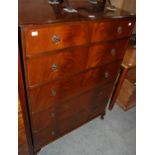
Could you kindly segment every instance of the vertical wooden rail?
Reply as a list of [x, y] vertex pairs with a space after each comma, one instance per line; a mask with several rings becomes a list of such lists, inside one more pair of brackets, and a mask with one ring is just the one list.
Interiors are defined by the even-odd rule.
[[32, 138], [29, 124], [28, 111], [26, 104], [26, 97], [24, 84], [22, 70], [21, 59], [19, 49], [18, 51], [18, 92], [21, 103], [22, 114], [23, 116], [25, 128], [27, 141], [28, 143], [30, 155], [34, 155], [33, 148]]

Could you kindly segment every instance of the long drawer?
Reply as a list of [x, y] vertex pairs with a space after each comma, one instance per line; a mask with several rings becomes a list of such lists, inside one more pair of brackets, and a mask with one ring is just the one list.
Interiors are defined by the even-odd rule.
[[[87, 91], [83, 94], [78, 96], [78, 98], [76, 95], [76, 98], [70, 99], [64, 102], [61, 102], [49, 109], [35, 114], [31, 116], [33, 132], [38, 132], [45, 128], [55, 125], [57, 121], [60, 121], [69, 117], [70, 117], [76, 113], [80, 112], [81, 110], [85, 109], [90, 106], [96, 105], [97, 100], [100, 99], [102, 100], [108, 97], [113, 87], [113, 83], [109, 83], [107, 84], [103, 84], [91, 90]], [[87, 102], [84, 102], [85, 101]]]
[[77, 22], [71, 23], [73, 24], [67, 23], [62, 25], [57, 24], [53, 24], [49, 26], [43, 27], [29, 27], [25, 29], [25, 41], [26, 51], [26, 55], [30, 55], [47, 52], [48, 51], [59, 49], [61, 49], [74, 46], [81, 45], [89, 43], [90, 39], [89, 32], [90, 32], [89, 27], [88, 25], [81, 23]]
[[128, 41], [129, 40], [125, 39], [124, 40], [112, 41], [107, 43], [99, 44], [88, 47], [78, 48], [67, 50], [54, 54], [46, 56], [39, 57], [27, 60], [27, 64], [28, 82], [30, 86], [37, 84], [46, 82], [51, 80], [55, 80], [59, 78], [63, 78], [64, 77], [81, 71], [87, 69], [100, 65], [108, 63], [113, 61], [118, 60], [123, 58], [125, 49], [128, 42]]
[[63, 80], [59, 80], [55, 82], [52, 82], [42, 86], [30, 89], [29, 92], [29, 103], [31, 108], [31, 112], [33, 113], [41, 111], [50, 107], [54, 106], [59, 102], [65, 99], [73, 96], [80, 93], [80, 92], [94, 87], [98, 84], [101, 83], [106, 83], [115, 80], [121, 62], [119, 61], [103, 66], [97, 68], [77, 75]]
[[34, 140], [34, 145], [37, 149], [40, 146], [47, 144], [47, 143], [59, 138], [60, 137], [68, 133], [78, 127], [82, 125], [88, 121], [102, 114], [105, 107], [104, 103], [105, 104], [106, 104], [108, 100], [107, 99], [103, 101], [98, 105], [93, 107], [89, 107], [86, 109], [76, 114], [76, 115], [69, 118], [65, 120], [63, 120], [57, 124], [56, 128], [48, 128], [39, 133], [33, 134]]

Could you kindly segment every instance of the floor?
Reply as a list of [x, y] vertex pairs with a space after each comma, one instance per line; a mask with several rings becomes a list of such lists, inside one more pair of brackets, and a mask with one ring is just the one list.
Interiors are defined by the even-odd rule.
[[136, 108], [133, 108], [126, 112], [125, 112], [116, 105], [113, 110], [114, 111], [108, 111], [107, 109], [107, 114], [104, 120], [101, 120], [99, 117], [84, 125], [52, 143], [43, 148], [38, 154], [39, 155], [136, 155]]

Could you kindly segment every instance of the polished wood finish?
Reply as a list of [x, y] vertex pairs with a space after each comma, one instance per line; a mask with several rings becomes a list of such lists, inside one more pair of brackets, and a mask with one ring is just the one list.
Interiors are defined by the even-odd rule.
[[32, 141], [30, 125], [28, 111], [26, 101], [26, 97], [24, 84], [23, 77], [21, 61], [21, 55], [19, 51], [18, 52], [18, 154], [25, 155], [23, 154], [30, 155], [34, 155], [34, 153]]
[[[21, 51], [22, 73], [24, 84], [24, 88], [26, 100], [24, 103], [25, 109], [24, 113], [28, 129], [27, 132], [30, 141], [29, 145], [33, 155], [36, 154], [43, 146], [59, 138], [92, 119], [100, 115], [103, 120], [105, 114], [106, 108], [112, 92], [116, 78], [119, 72], [124, 53], [135, 22], [135, 16], [127, 12], [118, 9], [117, 11], [111, 12], [99, 6], [95, 6], [88, 2], [79, 1], [70, 3], [72, 7], [79, 11], [76, 13], [68, 13], [63, 10], [64, 4], [49, 6], [48, 1], [40, 0], [19, 0], [19, 42]], [[93, 19], [90, 15], [94, 15]]]
[[[102, 83], [106, 83], [114, 80], [117, 74], [121, 62], [119, 60], [116, 64], [116, 62], [111, 64], [94, 69], [82, 74], [82, 73], [75, 76], [72, 76], [64, 80], [60, 80], [55, 82], [52, 82], [48, 84], [43, 85], [42, 87], [38, 87], [30, 89], [29, 100], [30, 105], [32, 113], [38, 112], [42, 110], [46, 109], [57, 104], [57, 102], [58, 102], [65, 99], [77, 94], [82, 91], [93, 88], [96, 84]], [[108, 75], [108, 77], [105, 77], [106, 72]]]
[[93, 24], [93, 29], [92, 42], [106, 40], [110, 40], [119, 39], [125, 37], [129, 37], [131, 35], [134, 25], [134, 20], [120, 20], [119, 22], [117, 21], [112, 21], [108, 22], [110, 21], [102, 22], [97, 22]]
[[[120, 60], [122, 59], [124, 55], [124, 51], [128, 42], [128, 39], [122, 39], [124, 40], [113, 41], [106, 43], [93, 45], [93, 46], [78, 48], [71, 49], [62, 51], [58, 53], [58, 52], [52, 55], [47, 55], [43, 57], [40, 56], [32, 59], [29, 58], [27, 61], [28, 79], [29, 85], [31, 86], [39, 83], [43, 83], [51, 80], [52, 81], [58, 79], [56, 78], [61, 78], [72, 74], [77, 73], [86, 69], [92, 68], [96, 66], [102, 65], [116, 60]], [[52, 68], [52, 65], [56, 65], [56, 68]]]
[[97, 105], [93, 107], [86, 107], [88, 108], [78, 113], [74, 116], [67, 118], [69, 119], [64, 120], [57, 124], [57, 128], [47, 128], [47, 129], [42, 131], [42, 132], [35, 135], [35, 139], [34, 137], [36, 144], [35, 142], [36, 147], [38, 147], [46, 144], [50, 141], [52, 141], [58, 138], [71, 131], [80, 126], [86, 122], [92, 119], [97, 116], [102, 114], [104, 108], [105, 108], [107, 101], [108, 100], [104, 100], [104, 103], [103, 101], [101, 102]]
[[[114, 106], [123, 84], [123, 82], [125, 86], [126, 84], [126, 89], [131, 90], [130, 92], [132, 91], [132, 93], [130, 93], [128, 92], [124, 94], [121, 95], [124, 97], [119, 97], [122, 101], [121, 103], [119, 102], [123, 108], [125, 110], [129, 109], [129, 108], [134, 106], [136, 102], [135, 101], [136, 94], [135, 85], [134, 87], [136, 80], [136, 74], [135, 70], [136, 66], [136, 49], [133, 45], [129, 45], [127, 49], [122, 63], [121, 72], [119, 77], [115, 88], [113, 93], [111, 101], [109, 106], [109, 110], [112, 110]], [[124, 81], [127, 77], [131, 79], [132, 79], [133, 84], [126, 82], [124, 83]], [[130, 98], [128, 97], [132, 96], [131, 102], [130, 103], [129, 99], [125, 100], [121, 98]], [[132, 73], [128, 73], [130, 72], [131, 69], [132, 71]], [[122, 92], [124, 93], [124, 91], [121, 91]], [[132, 74], [132, 78], [131, 76]]]
[[25, 129], [24, 122], [22, 114], [21, 105], [20, 99], [18, 97], [18, 154], [21, 155], [29, 155], [29, 151], [28, 144], [27, 142]]
[[62, 121], [62, 120], [72, 116], [72, 115], [77, 113], [84, 109], [85, 109], [90, 106], [97, 103], [96, 97], [98, 100], [102, 100], [106, 98], [108, 98], [109, 94], [110, 94], [113, 87], [113, 83], [110, 82], [105, 85], [104, 83], [100, 84], [97, 88], [91, 89], [77, 96], [75, 97], [77, 98], [72, 97], [71, 99], [67, 99], [58, 103], [54, 106], [50, 106], [52, 107], [48, 109], [38, 113], [32, 115], [32, 127], [34, 132], [37, 132], [43, 129], [55, 124], [55, 123], [59, 124], [59, 123], [54, 121], [58, 120], [56, 121]]
[[[76, 21], [82, 21], [103, 20], [107, 20], [112, 19], [116, 20], [123, 19], [128, 19], [130, 20], [135, 18], [135, 15], [123, 10], [117, 9], [116, 11], [112, 12], [107, 10], [106, 7], [101, 10], [95, 7], [87, 1], [85, 1], [79, 0], [78, 2], [74, 2], [70, 0], [70, 3], [72, 7], [78, 10], [78, 12], [76, 13], [70, 14], [64, 11], [63, 9], [63, 5], [53, 6], [49, 4], [48, 5], [48, 1], [40, 0], [28, 0], [30, 1], [24, 0], [19, 0], [19, 11], [18, 9], [19, 14], [18, 19], [19, 17], [19, 24], [20, 26], [27, 25], [39, 25], [46, 24], [59, 23], [71, 21], [75, 22]], [[95, 15], [95, 18], [91, 18], [87, 15]]]
[[[31, 28], [25, 28], [25, 32], [26, 46], [26, 55], [39, 54], [37, 53], [45, 52], [57, 49], [61, 49], [73, 46], [76, 46], [85, 44], [89, 43], [90, 36], [88, 35], [90, 31], [88, 25], [82, 24], [78, 22], [76, 23], [71, 23], [66, 25], [62, 25], [54, 24], [53, 25], [49, 27], [49, 26], [41, 28], [39, 27], [38, 29], [36, 26]], [[59, 38], [58, 42], [53, 40], [56, 34]], [[38, 34], [37, 36], [33, 36], [33, 32], [34, 33], [37, 32]]]

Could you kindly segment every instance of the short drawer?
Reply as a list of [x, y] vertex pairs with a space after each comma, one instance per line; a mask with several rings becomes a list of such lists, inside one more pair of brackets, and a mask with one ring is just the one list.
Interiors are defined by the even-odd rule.
[[68, 117], [72, 117], [74, 114], [78, 113], [82, 110], [87, 109], [87, 107], [93, 106], [102, 100], [103, 102], [105, 99], [105, 98], [109, 97], [113, 87], [113, 83], [109, 83], [104, 85], [103, 84], [98, 87], [88, 91], [83, 94], [80, 95], [68, 100], [67, 101], [58, 103], [57, 105], [52, 108], [49, 109], [42, 112], [37, 113], [31, 116], [32, 124], [32, 128], [34, 133], [35, 133], [49, 127], [53, 127], [60, 121], [61, 124], [61, 121], [68, 118]]
[[54, 24], [51, 25], [46, 27], [34, 27], [26, 28], [25, 31], [25, 40], [26, 54], [27, 56], [35, 54], [37, 54], [54, 50], [59, 49], [86, 44], [90, 41], [89, 31], [89, 27], [88, 24], [82, 23], [78, 23], [74, 22], [76, 23], [67, 23], [62, 25]]
[[40, 148], [39, 147], [44, 145], [56, 139], [59, 135], [59, 133], [58, 133], [56, 128], [47, 128], [47, 129], [42, 131], [38, 133], [34, 133], [33, 135], [33, 139], [34, 145], [36, 148]]
[[63, 51], [58, 53], [46, 56], [38, 57], [39, 58], [28, 59], [27, 62], [28, 81], [29, 86], [34, 85], [39, 83], [43, 83], [49, 81], [55, 80], [72, 74], [80, 71], [84, 70], [86, 65], [87, 59], [87, 53], [88, 49], [86, 48], [75, 48], [77, 49], [67, 50]]
[[115, 79], [120, 67], [121, 61], [117, 61], [112, 63], [111, 63], [100, 67], [88, 72], [86, 75], [85, 73], [83, 79], [82, 83], [83, 87], [88, 87], [93, 86], [100, 82], [102, 82], [107, 83], [107, 82], [115, 80]]
[[122, 38], [131, 36], [135, 23], [135, 21], [133, 20], [123, 20], [117, 21], [119, 20], [115, 21], [116, 20], [112, 21], [98, 22], [97, 22], [93, 24], [93, 31], [92, 38], [92, 42], [95, 42], [107, 40], [114, 40]]
[[126, 47], [127, 49], [128, 39], [120, 39], [122, 40], [113, 41], [105, 42], [107, 43], [102, 43], [94, 45], [89, 48], [88, 57], [86, 68], [89, 68], [104, 64], [118, 60], [123, 59], [125, 51]]
[[121, 60], [104, 66], [93, 69], [84, 73], [79, 74], [75, 76], [62, 80], [61, 80], [54, 82], [49, 83], [39, 87], [31, 88], [29, 91], [29, 101], [31, 108], [31, 112], [33, 113], [41, 111], [50, 107], [56, 106], [57, 102], [63, 101], [65, 99], [70, 98], [75, 95], [77, 95], [81, 92], [88, 89], [95, 87], [97, 84], [102, 83], [107, 83], [111, 81], [114, 81], [118, 72], [118, 70], [120, 67]]

